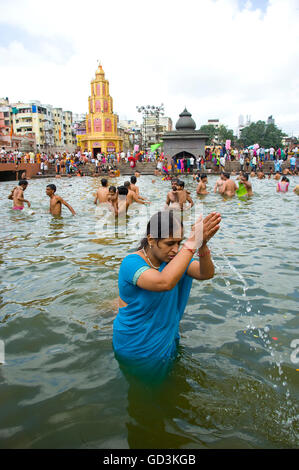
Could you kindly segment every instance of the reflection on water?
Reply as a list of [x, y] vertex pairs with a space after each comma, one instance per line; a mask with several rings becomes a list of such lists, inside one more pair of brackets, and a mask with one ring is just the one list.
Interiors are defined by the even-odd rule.
[[[111, 214], [93, 206], [94, 195], [100, 180], [88, 178], [55, 181], [58, 193], [76, 210], [76, 218], [64, 207], [60, 218], [53, 218], [48, 212], [49, 201], [44, 192], [49, 180], [31, 180], [25, 196], [31, 201], [33, 214], [25, 210], [21, 213], [12, 212], [7, 196], [14, 182], [1, 183], [0, 213], [2, 224], [0, 247], [1, 286], [0, 291], [0, 339], [4, 341], [6, 365], [0, 365], [0, 380], [3, 405], [0, 412], [0, 447], [5, 448], [180, 448], [298, 448], [298, 366], [291, 361], [291, 342], [299, 337], [298, 318], [298, 217], [299, 198], [291, 192], [283, 195], [276, 194], [274, 181], [253, 181], [254, 196], [249, 200], [225, 200], [212, 192], [217, 177], [208, 177], [209, 194], [204, 198], [196, 198], [196, 185], [190, 177], [183, 178], [195, 202], [195, 212], [219, 211], [222, 216], [222, 229], [210, 244], [217, 275], [211, 280], [193, 283], [190, 298], [182, 321], [179, 354], [167, 378], [161, 383], [137, 380], [121, 368], [112, 351], [112, 325], [117, 312], [118, 268], [124, 256], [135, 249], [143, 235], [150, 213], [163, 208], [170, 185], [168, 181], [153, 184], [151, 176], [142, 176], [138, 181], [140, 192], [153, 202], [150, 206], [132, 205], [125, 220], [117, 224]], [[193, 215], [191, 210], [184, 219], [186, 235], [192, 223]], [[295, 178], [291, 178], [290, 190], [295, 186]], [[113, 184], [117, 186], [123, 181], [119, 177]]]

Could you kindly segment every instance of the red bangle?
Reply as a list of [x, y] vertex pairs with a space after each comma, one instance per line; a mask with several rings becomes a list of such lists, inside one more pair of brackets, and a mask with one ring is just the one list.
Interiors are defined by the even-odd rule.
[[208, 247], [205, 252], [202, 254], [199, 253], [199, 249], [198, 251], [198, 255], [199, 257], [203, 257], [209, 254], [210, 254], [210, 250]]
[[194, 255], [196, 251], [196, 249], [193, 249], [189, 248], [185, 245], [183, 245], [183, 249], [184, 248], [189, 251], [193, 253]]

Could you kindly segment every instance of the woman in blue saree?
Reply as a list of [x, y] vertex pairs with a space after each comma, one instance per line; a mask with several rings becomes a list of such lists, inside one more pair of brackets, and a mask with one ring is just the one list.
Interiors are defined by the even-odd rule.
[[[126, 256], [121, 264], [119, 274], [119, 310], [113, 326], [113, 346], [115, 354], [123, 370], [135, 375], [149, 378], [165, 376], [176, 356], [177, 346], [179, 339], [179, 324], [188, 301], [193, 279], [200, 280], [211, 279], [214, 275], [214, 267], [207, 244], [208, 240], [218, 231], [221, 218], [219, 213], [211, 213], [203, 220], [199, 218], [192, 229], [191, 234], [179, 251], [180, 244], [183, 239], [183, 227], [181, 222], [175, 215], [172, 210], [159, 212], [152, 217], [147, 226], [146, 236], [142, 241], [136, 252]], [[197, 248], [199, 260], [194, 257]]]

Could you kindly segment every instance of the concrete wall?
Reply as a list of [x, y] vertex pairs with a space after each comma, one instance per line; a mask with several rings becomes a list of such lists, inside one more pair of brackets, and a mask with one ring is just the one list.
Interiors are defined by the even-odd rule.
[[30, 178], [35, 175], [40, 171], [40, 164], [36, 163], [31, 163], [33, 164], [27, 163], [22, 163], [18, 165], [14, 163], [0, 163], [0, 168], [1, 180], [5, 182], [5, 174], [7, 171], [7, 180], [11, 180], [11, 172], [15, 172], [15, 179], [17, 180], [21, 178], [21, 175], [25, 170], [26, 174], [26, 178]]

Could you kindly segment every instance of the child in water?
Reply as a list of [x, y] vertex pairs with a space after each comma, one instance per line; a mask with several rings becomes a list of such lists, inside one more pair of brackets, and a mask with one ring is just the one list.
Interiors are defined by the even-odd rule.
[[288, 192], [289, 180], [286, 176], [283, 176], [280, 182], [278, 182], [276, 191], [279, 192]]
[[48, 197], [49, 195], [50, 201], [50, 213], [54, 216], [61, 216], [61, 213], [62, 205], [66, 206], [69, 209], [73, 216], [77, 215], [76, 214], [74, 210], [62, 197], [55, 194], [56, 192], [56, 186], [53, 184], [48, 184], [46, 188], [46, 193]]
[[118, 215], [118, 194], [115, 186], [110, 186], [109, 189], [109, 194], [107, 199], [110, 204], [111, 202], [111, 205], [115, 215]]

